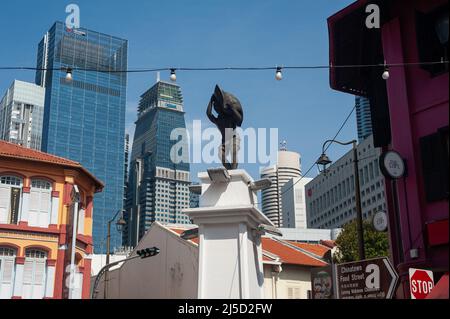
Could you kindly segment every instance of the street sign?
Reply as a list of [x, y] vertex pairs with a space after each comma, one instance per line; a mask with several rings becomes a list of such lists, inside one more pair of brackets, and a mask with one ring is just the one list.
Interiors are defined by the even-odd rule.
[[380, 232], [387, 230], [388, 224], [387, 214], [383, 211], [380, 211], [376, 213], [373, 218], [373, 225], [375, 229], [376, 230]]
[[379, 161], [380, 168], [383, 175], [388, 178], [392, 179], [396, 179], [400, 178], [404, 176], [406, 172], [406, 167], [405, 162], [399, 153], [395, 151], [391, 150], [381, 154]]
[[433, 272], [429, 270], [418, 269], [410, 268], [409, 271], [410, 285], [411, 299], [425, 299], [426, 297], [431, 291], [434, 287], [434, 283]]
[[394, 294], [398, 280], [398, 276], [388, 258], [382, 257], [383, 258], [369, 259], [355, 262], [340, 264], [336, 265], [336, 282], [337, 294], [339, 299], [391, 299]]

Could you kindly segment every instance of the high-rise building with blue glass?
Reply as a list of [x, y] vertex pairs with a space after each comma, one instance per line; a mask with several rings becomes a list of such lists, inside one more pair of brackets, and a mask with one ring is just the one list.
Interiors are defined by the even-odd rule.
[[[122, 71], [127, 69], [127, 40], [81, 28], [68, 30], [62, 22], [56, 22], [44, 36], [38, 47], [36, 83], [46, 89], [42, 139], [42, 150], [46, 152], [74, 160], [79, 162], [106, 184], [102, 193], [96, 195], [94, 199], [93, 231], [94, 251], [98, 253], [106, 251], [107, 222], [123, 205], [124, 179], [124, 142], [127, 75]], [[121, 247], [121, 235], [113, 230], [111, 240], [111, 247]], [[67, 67], [73, 69], [73, 81], [65, 81]]]
[[129, 181], [127, 189], [125, 218], [127, 224], [123, 239], [124, 245], [134, 247], [153, 222], [188, 224], [190, 220], [182, 211], [190, 206], [190, 170], [188, 148], [188, 142], [185, 135], [186, 130], [181, 89], [178, 85], [158, 80], [156, 84], [144, 93], [141, 97], [138, 109], [138, 115], [131, 155]]
[[360, 143], [372, 134], [372, 123], [371, 116], [370, 103], [369, 99], [365, 98], [366, 97], [355, 96], [355, 105], [356, 111], [357, 125], [358, 137]]

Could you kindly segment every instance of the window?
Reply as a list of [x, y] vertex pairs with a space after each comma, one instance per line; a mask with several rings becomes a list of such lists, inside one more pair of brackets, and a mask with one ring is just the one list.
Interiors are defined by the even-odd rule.
[[[416, 27], [417, 43], [420, 62], [439, 61], [443, 60], [448, 61], [449, 59], [448, 42], [448, 11], [449, 9], [448, 4], [438, 8], [431, 12], [424, 13], [420, 12], [416, 12]], [[432, 64], [430, 65], [421, 65], [421, 68], [429, 72], [432, 76], [436, 76], [446, 72], [448, 72], [448, 64]], [[444, 36], [445, 32], [447, 36]]]
[[4, 247], [0, 246], [0, 299], [8, 299], [12, 298], [13, 290], [15, 259], [16, 253], [14, 249], [8, 247]]
[[21, 195], [22, 179], [14, 176], [0, 176], [0, 224], [17, 224], [19, 219], [19, 210], [21, 203]]
[[45, 294], [46, 267], [47, 252], [37, 249], [27, 249], [25, 255], [25, 261], [23, 273], [23, 299], [42, 299]]
[[33, 179], [31, 183], [29, 210], [28, 224], [31, 226], [40, 227], [48, 227], [50, 222], [51, 202], [51, 195], [52, 187], [50, 182], [45, 180], [39, 179]]
[[448, 126], [440, 129], [436, 133], [420, 138], [420, 149], [421, 153], [422, 169], [426, 199], [428, 202], [432, 202], [441, 200], [448, 199], [449, 193], [448, 170], [449, 153], [448, 142]]

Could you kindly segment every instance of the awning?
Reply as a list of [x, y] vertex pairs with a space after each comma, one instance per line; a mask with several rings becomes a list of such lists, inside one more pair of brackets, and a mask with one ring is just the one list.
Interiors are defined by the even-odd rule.
[[447, 272], [448, 273], [444, 274], [432, 290], [430, 294], [425, 298], [428, 299], [449, 299], [449, 273]]

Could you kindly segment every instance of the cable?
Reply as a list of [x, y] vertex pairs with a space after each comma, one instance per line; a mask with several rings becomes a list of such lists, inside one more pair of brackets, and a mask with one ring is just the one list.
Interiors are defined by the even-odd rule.
[[[303, 173], [301, 177], [291, 186], [281, 193], [278, 195], [281, 196], [291, 189], [300, 181], [313, 169], [316, 164], [317, 163], [313, 163], [308, 169], [305, 173]], [[346, 124], [353, 113], [356, 107], [357, 106], [354, 106], [349, 113], [337, 132], [334, 136], [333, 139], [336, 139]], [[326, 151], [331, 145], [330, 143], [324, 150]], [[262, 204], [263, 203], [257, 202], [253, 204], [256, 205]]]
[[[367, 68], [376, 67], [383, 68], [413, 66], [425, 66], [441, 64], [449, 64], [449, 61], [443, 61], [422, 62], [395, 63], [385, 64], [386, 63], [378, 64], [363, 64], [359, 65], [355, 64], [343, 65], [319, 65], [287, 66], [273, 66], [251, 67], [180, 67], [176, 68], [172, 67], [142, 68], [137, 68], [125, 70], [114, 70], [87, 68], [81, 68], [71, 67], [69, 68], [74, 71], [98, 72], [111, 73], [143, 73], [147, 72], [170, 71], [174, 70], [179, 71], [254, 71], [269, 70], [292, 69], [328, 69], [351, 68]], [[5, 66], [0, 68], [0, 70], [20, 70], [43, 71], [64, 71], [70, 67], [54, 68], [41, 68], [21, 66]]]
[[[334, 134], [333, 140], [337, 138], [337, 137], [340, 133], [344, 127], [354, 111], [356, 107], [357, 106], [354, 106], [344, 121], [335, 135]], [[307, 171], [290, 187], [280, 194], [280, 196], [281, 196], [294, 187], [303, 177], [309, 173], [316, 164], [317, 163], [313, 163]], [[325, 151], [333, 144], [331, 143], [323, 150]]]

